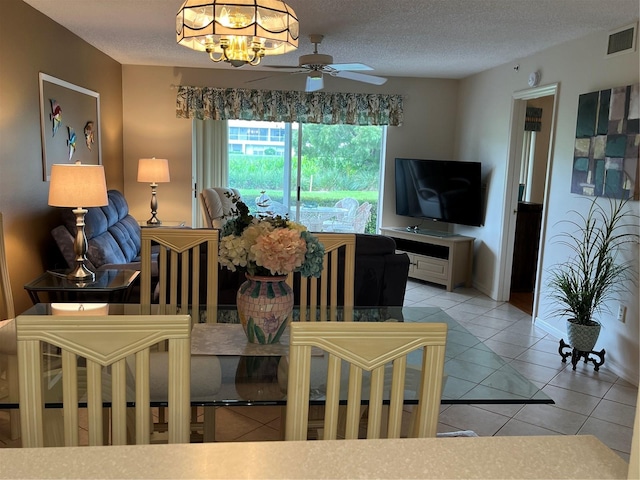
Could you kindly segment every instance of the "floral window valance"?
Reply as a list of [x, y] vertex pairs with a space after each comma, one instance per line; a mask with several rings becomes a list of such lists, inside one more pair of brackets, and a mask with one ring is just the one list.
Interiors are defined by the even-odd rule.
[[400, 126], [403, 120], [403, 99], [401, 95], [313, 92], [284, 91], [178, 86], [176, 113], [177, 118], [189, 118], [223, 120], [234, 119], [329, 124], [380, 125]]

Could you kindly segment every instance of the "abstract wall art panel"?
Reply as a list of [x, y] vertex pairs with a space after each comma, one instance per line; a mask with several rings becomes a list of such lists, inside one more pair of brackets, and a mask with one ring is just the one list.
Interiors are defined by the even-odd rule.
[[640, 84], [587, 93], [579, 96], [571, 186], [571, 193], [592, 196], [602, 196], [625, 199], [632, 198], [636, 200], [640, 198], [639, 178], [638, 174], [640, 145]]

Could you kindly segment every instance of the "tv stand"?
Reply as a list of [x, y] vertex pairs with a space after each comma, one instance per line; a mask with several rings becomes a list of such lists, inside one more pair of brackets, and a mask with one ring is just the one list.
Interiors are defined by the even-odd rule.
[[381, 233], [394, 239], [398, 251], [407, 253], [410, 259], [409, 277], [423, 280], [445, 286], [447, 291], [452, 291], [454, 287], [462, 285], [470, 288], [473, 259], [474, 238], [445, 232], [434, 232], [408, 227], [381, 227]]

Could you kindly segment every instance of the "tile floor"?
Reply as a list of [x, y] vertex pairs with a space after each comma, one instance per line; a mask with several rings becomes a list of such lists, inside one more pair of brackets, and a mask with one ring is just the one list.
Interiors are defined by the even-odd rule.
[[[448, 293], [442, 287], [410, 280], [406, 292], [405, 305], [439, 306], [509, 362], [526, 377], [539, 386], [555, 401], [555, 405], [453, 405], [441, 407], [439, 431], [473, 430], [479, 435], [568, 435], [593, 434], [628, 462], [637, 394], [637, 387], [619, 378], [608, 370], [605, 362], [598, 373], [581, 361], [574, 372], [569, 364], [562, 363], [557, 352], [559, 340], [532, 325], [528, 314], [507, 303], [494, 301], [473, 289], [460, 288]], [[216, 410], [216, 437], [218, 441], [264, 441], [280, 439], [280, 407], [224, 407]], [[0, 410], [0, 447], [19, 447], [21, 442], [8, 440], [8, 414]]]

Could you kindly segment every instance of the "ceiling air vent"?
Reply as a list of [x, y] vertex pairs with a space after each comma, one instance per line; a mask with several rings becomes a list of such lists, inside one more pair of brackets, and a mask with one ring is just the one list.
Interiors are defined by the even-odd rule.
[[610, 32], [608, 39], [607, 53], [607, 57], [630, 52], [635, 51], [636, 37], [637, 24], [632, 24]]

